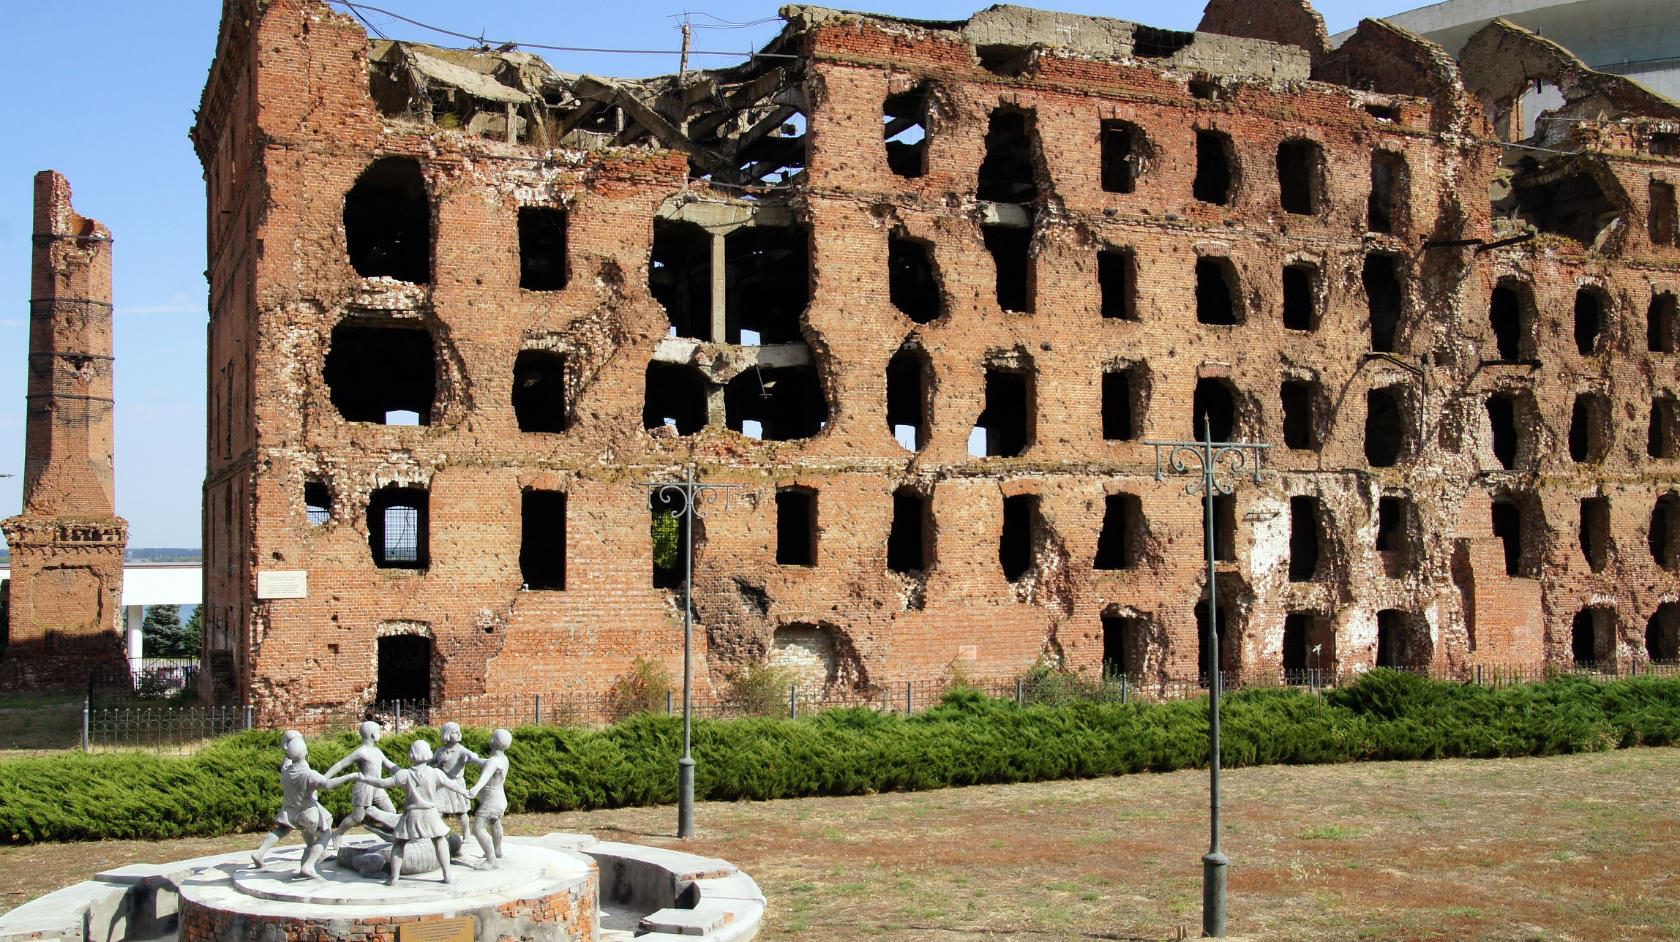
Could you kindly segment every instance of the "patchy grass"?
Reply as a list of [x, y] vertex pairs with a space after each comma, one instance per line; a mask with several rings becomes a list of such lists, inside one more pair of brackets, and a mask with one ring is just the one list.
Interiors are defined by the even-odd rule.
[[[1231, 857], [1231, 931], [1252, 938], [1303, 940], [1672, 940], [1680, 937], [1679, 806], [1673, 801], [1680, 749], [1650, 748], [1536, 759], [1259, 767], [1226, 771], [1226, 851]], [[948, 940], [1052, 939], [1160, 940], [1199, 935], [1200, 861], [1206, 842], [1206, 773], [1188, 771], [1092, 780], [754, 803], [705, 803], [697, 810], [701, 834], [684, 849], [733, 859], [759, 881], [771, 901], [763, 940]], [[107, 866], [249, 848], [255, 835], [207, 839], [0, 847], [0, 907], [7, 907]], [[510, 832], [589, 831], [606, 838], [673, 846], [674, 808], [660, 807], [511, 817]]]

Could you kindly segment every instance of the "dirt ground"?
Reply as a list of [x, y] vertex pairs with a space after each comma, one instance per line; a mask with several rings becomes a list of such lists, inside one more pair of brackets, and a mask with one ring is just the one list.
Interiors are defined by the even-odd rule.
[[[1226, 772], [1226, 852], [1231, 856], [1231, 932], [1249, 938], [1304, 940], [1395, 939], [1581, 940], [1680, 939], [1680, 749], [1641, 749], [1613, 753], [1540, 759], [1240, 769]], [[967, 788], [927, 793], [700, 805], [700, 836], [683, 849], [731, 859], [758, 880], [771, 903], [761, 939], [888, 942], [1020, 939], [1163, 940], [1200, 934], [1200, 857], [1206, 848], [1206, 774], [1186, 772], [1061, 783]], [[250, 835], [214, 839], [0, 848], [0, 909], [120, 863], [178, 858], [251, 846]], [[673, 807], [511, 817], [510, 832], [585, 831], [607, 838], [675, 846]]]

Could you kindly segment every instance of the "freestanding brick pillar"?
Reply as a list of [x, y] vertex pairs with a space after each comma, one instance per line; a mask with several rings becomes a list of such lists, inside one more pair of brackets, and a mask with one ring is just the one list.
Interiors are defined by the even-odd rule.
[[120, 599], [127, 524], [114, 510], [111, 234], [105, 226], [72, 210], [69, 181], [53, 170], [36, 174], [24, 471], [22, 513], [1, 523], [11, 551], [12, 578], [8, 640], [0, 659], [0, 691], [79, 683], [92, 671], [125, 670]]

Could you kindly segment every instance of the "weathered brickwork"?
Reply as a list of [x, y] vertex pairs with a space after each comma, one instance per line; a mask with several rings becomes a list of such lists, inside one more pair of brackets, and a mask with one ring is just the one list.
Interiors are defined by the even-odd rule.
[[11, 554], [11, 574], [0, 675], [0, 691], [81, 683], [91, 672], [124, 665], [120, 603], [127, 524], [114, 512], [111, 233], [104, 225], [74, 212], [68, 180], [52, 170], [35, 175], [35, 192], [22, 513], [1, 522]]
[[[210, 458], [205, 495], [207, 674], [219, 697], [247, 698], [271, 718], [387, 697], [602, 691], [639, 656], [680, 667], [682, 619], [643, 483], [694, 465], [705, 481], [743, 486], [695, 527], [696, 609], [704, 681], [766, 656], [834, 686], [1020, 670], [1045, 657], [1077, 670], [1122, 669], [1152, 679], [1196, 677], [1203, 513], [1181, 481], [1156, 481], [1152, 440], [1214, 434], [1271, 443], [1264, 476], [1217, 510], [1228, 669], [1673, 658], [1680, 613], [1680, 475], [1674, 206], [1680, 112], [1509, 26], [1488, 27], [1559, 72], [1571, 103], [1542, 125], [1547, 151], [1526, 150], [1498, 101], [1523, 94], [1508, 52], [1460, 65], [1430, 43], [1373, 21], [1332, 52], [1315, 14], [1298, 2], [1211, 5], [1206, 32], [1191, 34], [1007, 7], [939, 26], [795, 7], [769, 56], [732, 71], [634, 83], [559, 76], [528, 56], [379, 42], [314, 0], [230, 0], [195, 136], [210, 192]], [[262, 598], [259, 573], [306, 570], [306, 598]]]

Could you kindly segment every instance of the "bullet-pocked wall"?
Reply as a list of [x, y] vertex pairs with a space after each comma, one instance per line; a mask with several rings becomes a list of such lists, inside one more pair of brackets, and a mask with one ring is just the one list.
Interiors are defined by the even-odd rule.
[[1371, 21], [1334, 52], [1305, 3], [1271, 0], [1270, 35], [1252, 38], [1222, 0], [1197, 34], [1006, 6], [940, 25], [798, 7], [765, 56], [734, 69], [628, 82], [560, 74], [532, 56], [379, 41], [315, 0], [231, 0], [195, 135], [211, 194], [210, 465], [206, 487], [207, 685], [277, 718], [382, 699], [605, 691], [640, 658], [680, 668], [680, 523], [644, 484], [693, 465], [702, 479], [741, 487], [692, 525], [701, 679], [718, 686], [745, 663], [768, 660], [831, 692], [952, 674], [1014, 674], [1044, 659], [1080, 672], [1125, 671], [1147, 681], [1198, 678], [1203, 505], [1177, 481], [1157, 481], [1151, 440], [1217, 435], [1272, 444], [1264, 477], [1214, 507], [1226, 669], [1257, 671], [1672, 657], [1680, 548], [1680, 425], [1674, 303], [1680, 260], [1671, 232], [1675, 115], [1617, 86], [1581, 86], [1600, 113], [1561, 168], [1501, 139], [1478, 90], [1499, 82], [1416, 37]]

